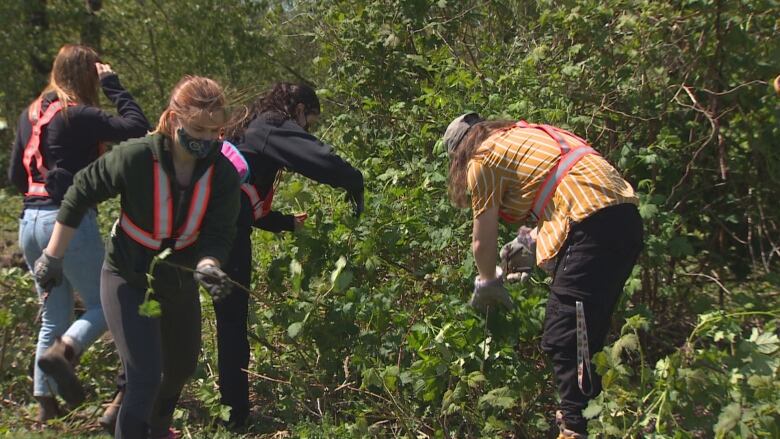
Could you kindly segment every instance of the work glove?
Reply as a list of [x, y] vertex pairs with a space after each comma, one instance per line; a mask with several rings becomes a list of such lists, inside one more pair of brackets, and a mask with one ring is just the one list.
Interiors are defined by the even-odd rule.
[[40, 287], [46, 292], [48, 292], [53, 288], [61, 284], [63, 279], [63, 258], [54, 257], [47, 254], [45, 250], [44, 250], [39, 258], [35, 262], [33, 268], [33, 272], [35, 279]]
[[496, 278], [491, 280], [483, 281], [477, 276], [474, 283], [474, 290], [469, 303], [471, 307], [482, 313], [486, 313], [490, 309], [503, 308], [508, 311], [514, 308], [514, 304], [508, 292], [504, 286], [503, 273], [500, 267], [496, 267]]
[[353, 215], [358, 219], [364, 210], [364, 192], [363, 188], [358, 189], [360, 190], [347, 192], [346, 199], [349, 202], [353, 204]]
[[523, 226], [519, 229], [517, 237], [503, 246], [500, 252], [500, 265], [507, 280], [516, 280], [525, 281], [529, 276], [535, 265], [536, 259], [536, 240], [530, 235], [533, 229]]
[[194, 274], [195, 280], [202, 286], [203, 286], [215, 302], [219, 302], [227, 296], [232, 291], [232, 287], [229, 276], [217, 266], [213, 264], [205, 264], [197, 269]]

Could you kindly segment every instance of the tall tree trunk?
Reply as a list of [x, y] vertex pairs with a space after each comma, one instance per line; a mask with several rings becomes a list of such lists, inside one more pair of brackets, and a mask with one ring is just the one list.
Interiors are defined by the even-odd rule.
[[[724, 90], [722, 69], [723, 61], [723, 38], [724, 40], [722, 17], [723, 9], [722, 0], [718, 0], [716, 4], [716, 45], [715, 56], [712, 63], [713, 89], [714, 93], [720, 93]], [[715, 133], [718, 149], [718, 161], [721, 180], [726, 181], [728, 173], [727, 148], [726, 141], [721, 130], [720, 111], [720, 96], [717, 94], [711, 94], [710, 112], [715, 122]]]
[[28, 46], [28, 54], [33, 76], [32, 80], [35, 90], [40, 90], [47, 84], [50, 71], [52, 58], [51, 54], [52, 46], [47, 9], [47, 4], [46, 0], [29, 0], [24, 2], [25, 14], [30, 31], [30, 43]]
[[81, 22], [80, 38], [81, 44], [89, 46], [93, 48], [100, 53], [101, 49], [102, 23], [95, 11], [100, 9], [100, 3], [98, 2], [97, 6], [92, 4], [89, 0], [86, 1], [86, 10], [83, 15], [82, 24]]

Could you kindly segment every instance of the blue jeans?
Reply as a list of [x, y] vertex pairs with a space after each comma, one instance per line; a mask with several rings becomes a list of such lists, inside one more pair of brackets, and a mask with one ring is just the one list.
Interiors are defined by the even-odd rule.
[[[84, 217], [66, 251], [63, 261], [64, 278], [62, 283], [51, 290], [46, 301], [42, 306], [42, 323], [38, 339], [34, 375], [34, 396], [48, 396], [57, 393], [56, 383], [40, 370], [37, 364], [39, 356], [51, 346], [57, 337], [67, 336], [76, 341], [83, 351], [105, 332], [107, 328], [100, 301], [100, 277], [105, 251], [98, 227], [95, 211], [90, 209]], [[19, 234], [19, 242], [26, 262], [31, 271], [35, 262], [49, 242], [56, 220], [58, 209], [53, 207], [26, 208], [20, 221]], [[86, 312], [73, 322], [74, 291], [78, 292], [86, 308]], [[40, 299], [42, 297], [43, 289], [35, 285]]]

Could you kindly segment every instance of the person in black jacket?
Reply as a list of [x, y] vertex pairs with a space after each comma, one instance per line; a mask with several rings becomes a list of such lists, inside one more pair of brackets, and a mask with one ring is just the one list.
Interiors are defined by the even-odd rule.
[[[141, 109], [130, 94], [121, 85], [118, 77], [107, 64], [102, 64], [94, 49], [79, 45], [67, 45], [62, 47], [54, 61], [49, 84], [35, 101], [20, 115], [8, 175], [10, 180], [24, 195], [24, 210], [20, 219], [19, 240], [30, 271], [49, 241], [63, 196], [73, 181], [73, 175], [98, 158], [105, 148], [105, 142], [114, 142], [145, 135], [149, 128], [149, 124]], [[42, 304], [42, 323], [38, 339], [34, 376], [34, 395], [40, 405], [38, 421], [43, 422], [60, 414], [54, 395], [59, 393], [69, 405], [74, 406], [83, 402], [84, 392], [74, 372], [80, 354], [105, 332], [106, 324], [101, 307], [99, 287], [104, 248], [98, 228], [95, 209], [91, 209], [79, 226], [63, 267], [65, 280], [61, 285], [47, 290], [36, 284]], [[102, 87], [104, 93], [117, 108], [118, 117], [98, 109], [98, 91]], [[78, 291], [87, 311], [72, 323], [73, 290]]]
[[[237, 125], [227, 137], [236, 144], [249, 164], [249, 181], [242, 186], [241, 212], [239, 216], [237, 234], [225, 272], [233, 279], [247, 288], [250, 282], [252, 264], [251, 233], [253, 226], [270, 232], [293, 231], [302, 227], [305, 216], [286, 215], [271, 209], [271, 203], [281, 170], [295, 172], [318, 182], [345, 189], [354, 206], [354, 215], [359, 216], [363, 209], [364, 183], [362, 173], [334, 153], [332, 147], [323, 143], [309, 132], [320, 116], [320, 101], [312, 88], [303, 84], [277, 83], [253, 103], [245, 120]], [[214, 303], [217, 320], [219, 379], [222, 403], [231, 407], [229, 425], [239, 427], [245, 425], [249, 414], [248, 381], [249, 344], [247, 338], [248, 292], [236, 287], [225, 300]]]

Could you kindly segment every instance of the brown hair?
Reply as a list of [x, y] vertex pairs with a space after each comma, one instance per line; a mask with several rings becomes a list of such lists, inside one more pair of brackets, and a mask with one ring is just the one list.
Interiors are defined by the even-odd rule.
[[468, 201], [466, 195], [468, 163], [474, 156], [480, 145], [489, 137], [497, 131], [510, 127], [516, 123], [516, 121], [506, 120], [498, 120], [496, 121], [486, 121], [480, 122], [472, 126], [451, 155], [450, 167], [448, 179], [448, 191], [450, 199], [455, 206], [461, 208], [468, 207]]
[[266, 122], [275, 126], [279, 126], [287, 120], [293, 120], [296, 106], [300, 104], [304, 104], [304, 111], [306, 115], [317, 114], [321, 112], [320, 102], [314, 89], [309, 85], [301, 83], [277, 82], [269, 89], [255, 99], [249, 108], [241, 109], [233, 117], [226, 138], [230, 139], [241, 137], [249, 123], [262, 114]]
[[168, 106], [161, 115], [154, 133], [162, 133], [173, 139], [173, 128], [170, 123], [170, 116], [173, 111], [183, 118], [190, 119], [203, 112], [207, 112], [211, 115], [220, 111], [226, 118], [226, 98], [222, 87], [215, 81], [209, 78], [198, 76], [192, 76], [186, 75], [173, 88]]
[[[70, 102], [97, 107], [99, 101], [98, 93], [99, 89], [99, 79], [95, 64], [101, 60], [95, 50], [87, 46], [73, 44], [69, 44], [61, 47], [53, 63], [49, 83], [39, 96], [41, 98], [54, 91], [65, 109]], [[37, 109], [32, 106], [28, 109], [30, 119], [37, 120]], [[67, 117], [67, 112], [63, 112], [63, 117]]]

